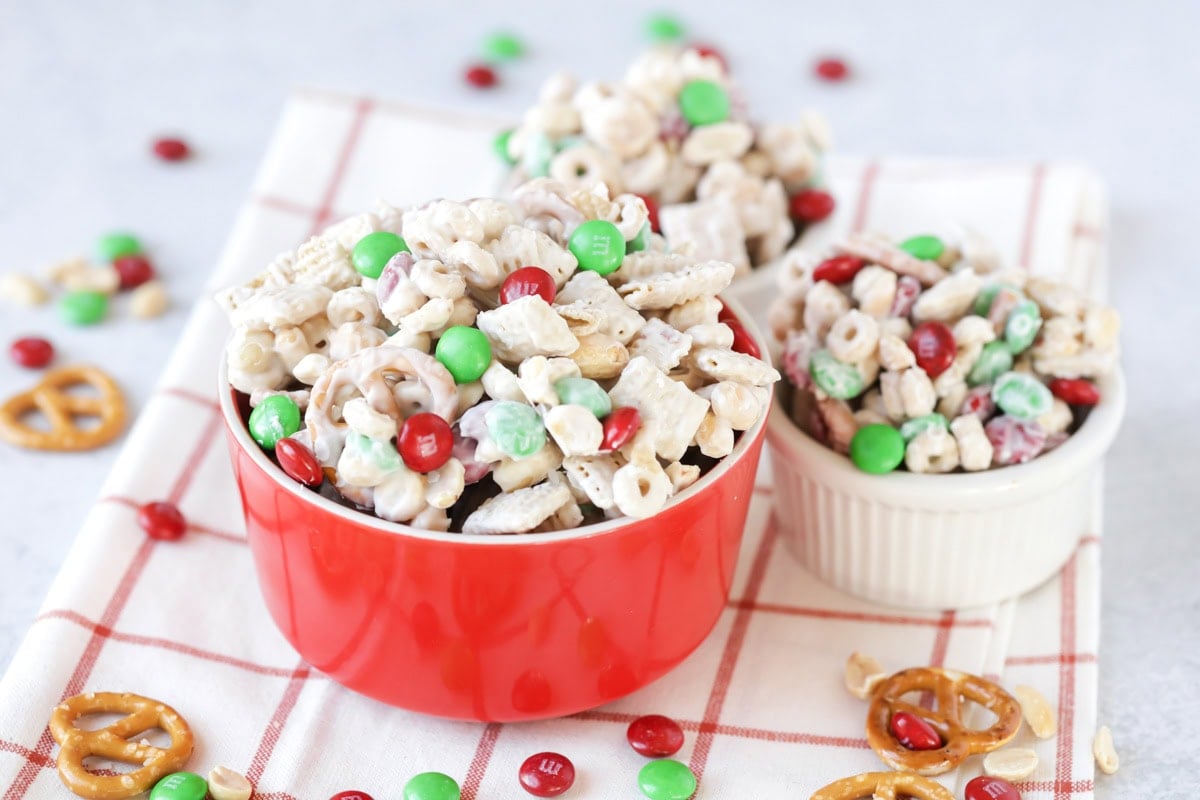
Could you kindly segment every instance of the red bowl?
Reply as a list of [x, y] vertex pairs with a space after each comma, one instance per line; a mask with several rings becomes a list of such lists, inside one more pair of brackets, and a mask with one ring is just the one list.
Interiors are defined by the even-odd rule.
[[391, 705], [438, 716], [483, 721], [512, 721], [550, 718], [589, 709], [631, 693], [670, 671], [694, 650], [713, 628], [727, 602], [764, 438], [766, 416], [741, 436], [733, 452], [651, 519], [624, 518], [564, 532], [495, 536], [436, 533], [378, 519], [328, 500], [288, 478], [249, 436], [222, 368], [220, 397], [229, 447], [261, 590], [276, 625], [306, 661], [343, 685]]

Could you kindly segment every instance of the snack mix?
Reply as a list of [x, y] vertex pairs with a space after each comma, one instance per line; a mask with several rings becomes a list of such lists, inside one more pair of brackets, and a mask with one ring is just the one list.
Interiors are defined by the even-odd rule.
[[1001, 271], [996, 251], [977, 234], [966, 232], [954, 239], [922, 234], [898, 243], [876, 234], [854, 234], [822, 258], [793, 248], [780, 264], [780, 292], [768, 314], [772, 334], [782, 343], [792, 420], [816, 439], [849, 457], [863, 471], [882, 474], [903, 466], [915, 473], [972, 472], [1026, 462], [1058, 446], [1075, 431], [1101, 396], [1095, 382], [1117, 367], [1119, 319], [1114, 309], [1090, 303], [1071, 287], [1019, 271]]
[[346, 220], [276, 259], [254, 280], [217, 296], [235, 329], [226, 353], [230, 384], [249, 399], [248, 430], [292, 478], [364, 511], [429, 530], [498, 533], [560, 530], [616, 516], [648, 517], [734, 448], [736, 437], [763, 418], [779, 373], [759, 357], [753, 340], [717, 298], [736, 273], [728, 262], [668, 251], [664, 238], [646, 231], [647, 207], [633, 194], [609, 197], [604, 187], [580, 191], [543, 177], [517, 188], [511, 200], [436, 201], [406, 209], [387, 207]]
[[701, 50], [664, 46], [650, 50], [632, 64], [622, 83], [592, 82], [580, 84], [569, 74], [555, 74], [542, 86], [537, 104], [527, 110], [519, 127], [499, 134], [496, 151], [512, 168], [512, 183], [547, 176], [574, 190], [585, 190], [602, 181], [615, 193], [630, 192], [643, 196], [650, 208], [652, 227], [676, 247], [693, 242], [696, 254], [732, 263], [736, 276], [778, 259], [798, 234], [796, 226], [821, 220], [833, 211], [833, 197], [820, 189], [822, 159], [830, 144], [830, 132], [822, 116], [806, 112], [798, 122], [758, 124], [750, 122], [740, 92], [732, 82], [719, 55]]

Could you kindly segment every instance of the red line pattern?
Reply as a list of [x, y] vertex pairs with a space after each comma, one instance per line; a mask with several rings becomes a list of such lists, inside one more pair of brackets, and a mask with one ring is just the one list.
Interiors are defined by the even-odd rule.
[[[710, 694], [689, 765], [698, 783], [702, 780], [716, 730], [736, 665], [744, 643], [752, 612], [747, 608], [739, 608], [734, 619]], [[775, 517], [771, 516], [768, 521], [749, 573], [744, 598], [754, 603], [761, 589], [778, 534]]]
[[[1074, 660], [1064, 658], [1059, 669], [1058, 735], [1056, 757], [1054, 795], [1055, 800], [1067, 800], [1073, 792], [1069, 789], [1073, 773], [1073, 732], [1076, 670]], [[1076, 575], [1078, 556], [1076, 552], [1064, 568], [1061, 577], [1061, 608], [1060, 652], [1064, 654], [1074, 653], [1076, 649]]]
[[350, 128], [319, 206], [314, 214], [310, 235], [315, 235], [323, 229], [332, 217], [336, 196], [360, 140], [367, 118], [375, 105], [373, 100], [361, 97], [355, 104], [353, 117], [350, 124]]
[[485, 726], [472, 760], [468, 768], [461, 790], [461, 800], [475, 800], [493, 753], [502, 727], [501, 723], [490, 723]]
[[1064, 664], [1068, 663], [1079, 664], [1094, 664], [1098, 663], [1097, 655], [1092, 653], [1060, 653], [1055, 654], [1028, 656], [1017, 656], [1006, 659], [1006, 665], [1013, 666], [1055, 664]]
[[1024, 230], [1020, 252], [1019, 266], [1027, 271], [1031, 268], [1034, 244], [1041, 203], [1042, 192], [1046, 174], [1046, 164], [1038, 163], [1033, 166], [1031, 180], [1031, 185]]
[[880, 171], [880, 165], [878, 160], [872, 160], [866, 166], [862, 175], [859, 191], [856, 201], [855, 211], [850, 228], [852, 233], [858, 233], [865, 229], [870, 209], [871, 196]]
[[940, 637], [952, 626], [968, 628], [991, 628], [995, 625], [990, 619], [974, 619], [960, 620], [951, 615], [949, 623], [944, 615], [938, 618], [898, 614], [857, 612], [823, 608], [794, 606], [773, 603], [753, 602], [747, 599], [731, 601], [729, 605], [734, 608], [795, 616], [858, 622], [925, 627], [938, 627]]

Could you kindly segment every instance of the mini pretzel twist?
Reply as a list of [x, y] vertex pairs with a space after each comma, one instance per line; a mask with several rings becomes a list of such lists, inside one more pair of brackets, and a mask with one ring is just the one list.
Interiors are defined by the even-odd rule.
[[[73, 451], [94, 449], [116, 438], [124, 426], [126, 410], [123, 396], [113, 379], [98, 368], [89, 366], [71, 366], [51, 370], [31, 389], [8, 398], [0, 407], [0, 438], [18, 446], [40, 450]], [[41, 430], [28, 424], [23, 418], [34, 412], [40, 412], [48, 421], [50, 430]], [[85, 386], [95, 390], [99, 397], [78, 396], [65, 391], [73, 386]], [[76, 417], [95, 417], [99, 424], [86, 429], [77, 424]]]
[[[132, 797], [151, 788], [160, 778], [182, 768], [192, 753], [194, 741], [189, 725], [174, 709], [156, 700], [129, 693], [95, 692], [69, 698], [54, 709], [49, 723], [50, 731], [61, 747], [57, 760], [57, 769], [65, 785], [77, 795], [94, 800], [117, 800]], [[91, 755], [137, 766], [137, 770], [120, 775], [102, 776], [89, 772], [82, 762]], [[82, 730], [73, 723], [83, 715], [121, 713], [127, 715], [99, 730]], [[170, 735], [171, 743], [166, 749], [130, 740], [135, 736], [158, 727]]]
[[823, 787], [811, 795], [810, 800], [887, 800], [897, 800], [902, 797], [910, 797], [919, 800], [954, 800], [953, 794], [938, 783], [913, 773], [897, 772], [870, 772], [838, 780]]
[[[868, 742], [884, 762], [894, 769], [915, 772], [922, 775], [940, 775], [956, 767], [969, 756], [989, 752], [1005, 745], [1016, 735], [1021, 722], [1021, 708], [1017, 701], [1000, 686], [982, 678], [948, 669], [931, 667], [906, 669], [887, 678], [875, 689], [867, 717], [866, 730]], [[910, 750], [898, 741], [889, 728], [892, 715], [904, 710], [922, 719], [936, 730], [945, 744], [940, 748], [931, 750]], [[979, 730], [968, 728], [962, 720], [964, 701], [971, 701], [983, 706], [996, 715], [997, 721], [989, 729]], [[901, 700], [903, 696], [914, 691], [931, 692], [937, 701], [935, 709], [925, 709]]]

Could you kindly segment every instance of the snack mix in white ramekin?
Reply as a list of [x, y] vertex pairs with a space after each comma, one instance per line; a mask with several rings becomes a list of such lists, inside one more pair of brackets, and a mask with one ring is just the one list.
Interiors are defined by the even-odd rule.
[[343, 221], [275, 260], [254, 281], [219, 293], [234, 330], [226, 352], [229, 383], [250, 398], [249, 431], [291, 477], [384, 519], [432, 530], [495, 533], [559, 530], [610, 517], [652, 515], [734, 448], [736, 437], [764, 417], [778, 373], [759, 356], [757, 344], [717, 297], [736, 274], [731, 263], [668, 252], [663, 237], [646, 232], [647, 208], [629, 193], [610, 200], [604, 187], [579, 191], [544, 177], [517, 188], [511, 200], [436, 201], [406, 209], [387, 207]]
[[650, 50], [632, 64], [622, 82], [578, 82], [570, 75], [558, 74], [545, 81], [536, 104], [526, 111], [519, 127], [499, 134], [496, 151], [511, 166], [514, 183], [546, 175], [573, 189], [585, 189], [603, 181], [614, 193], [629, 192], [642, 196], [649, 206], [652, 226], [676, 247], [690, 242], [697, 253], [734, 264], [737, 276], [780, 258], [802, 226], [825, 219], [833, 210], [833, 197], [821, 188], [823, 155], [830, 145], [829, 127], [822, 116], [806, 111], [796, 123], [751, 123], [738, 88], [732, 82], [720, 57], [668, 46]]
[[865, 472], [886, 473], [903, 466], [916, 473], [974, 472], [1028, 461], [1064, 442], [1102, 398], [1094, 382], [1117, 367], [1119, 318], [1114, 309], [1090, 303], [1072, 287], [1015, 270], [1001, 272], [997, 252], [978, 234], [966, 231], [954, 239], [922, 234], [898, 243], [874, 234], [854, 234], [822, 257], [793, 249], [780, 265], [779, 294], [768, 313], [772, 333], [783, 345], [783, 365], [791, 393], [790, 413], [794, 422], [815, 438], [849, 457]]

